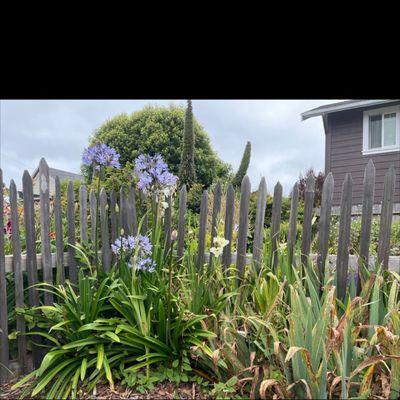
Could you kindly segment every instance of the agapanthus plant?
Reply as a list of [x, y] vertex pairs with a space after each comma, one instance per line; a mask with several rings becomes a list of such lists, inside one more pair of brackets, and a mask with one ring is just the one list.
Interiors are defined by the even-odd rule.
[[151, 257], [152, 245], [148, 237], [140, 235], [136, 236], [129, 236], [125, 237], [122, 236], [116, 239], [116, 241], [111, 246], [113, 252], [118, 256], [127, 261], [129, 266], [132, 267], [132, 262], [134, 262], [136, 271], [137, 270], [152, 272], [154, 271], [155, 265]]
[[121, 166], [119, 160], [120, 155], [112, 148], [105, 144], [100, 143], [88, 148], [84, 150], [82, 160], [85, 165], [92, 166], [97, 170], [101, 168], [102, 166], [107, 167], [120, 168]]
[[138, 188], [142, 190], [146, 194], [154, 193], [158, 195], [162, 194], [166, 196], [170, 195], [175, 189], [178, 178], [168, 170], [168, 166], [162, 158], [160, 154], [157, 154], [153, 156], [141, 154], [135, 161], [135, 167], [134, 172], [138, 177]]

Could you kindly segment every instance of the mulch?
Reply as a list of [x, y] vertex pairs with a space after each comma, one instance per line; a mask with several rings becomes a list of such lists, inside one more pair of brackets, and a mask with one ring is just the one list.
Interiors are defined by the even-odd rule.
[[[199, 386], [194, 383], [183, 383], [179, 385], [167, 382], [160, 383], [152, 390], [143, 394], [138, 392], [134, 389], [116, 384], [113, 392], [106, 383], [97, 385], [94, 393], [86, 393], [78, 392], [78, 398], [84, 400], [113, 400], [120, 399], [129, 400], [127, 399], [136, 400], [144, 399], [153, 400], [163, 399], [198, 400], [209, 400], [211, 397], [202, 393]], [[0, 399], [5, 399], [9, 400], [18, 399], [23, 391], [24, 387], [13, 390], [11, 388], [15, 381], [4, 384], [0, 384]], [[39, 395], [35, 396], [34, 400], [45, 399], [45, 397]], [[34, 399], [31, 397], [25, 397], [25, 399]]]

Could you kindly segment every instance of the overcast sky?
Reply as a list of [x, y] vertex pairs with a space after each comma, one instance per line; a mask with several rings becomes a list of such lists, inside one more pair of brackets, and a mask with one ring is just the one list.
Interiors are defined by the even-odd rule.
[[[266, 177], [269, 192], [278, 179], [283, 185], [285, 193], [289, 193], [291, 187], [301, 173], [311, 166], [318, 170], [324, 168], [324, 132], [321, 117], [311, 119], [301, 122], [300, 113], [315, 107], [338, 100], [193, 100], [193, 108], [195, 116], [209, 134], [212, 145], [222, 159], [230, 163], [236, 171], [240, 161], [246, 141], [251, 141], [252, 145], [251, 161], [248, 172], [254, 189], [262, 176]], [[185, 105], [185, 100], [1, 100], [1, 108], [0, 165], [3, 170], [4, 180], [8, 186], [10, 179], [14, 179], [19, 189], [22, 185], [21, 180], [24, 169], [32, 173], [41, 157], [45, 157], [51, 167], [79, 173], [80, 169], [82, 151], [87, 146], [89, 137], [96, 127], [108, 119], [120, 113], [131, 113], [140, 109], [147, 104], [167, 105], [171, 103]]]

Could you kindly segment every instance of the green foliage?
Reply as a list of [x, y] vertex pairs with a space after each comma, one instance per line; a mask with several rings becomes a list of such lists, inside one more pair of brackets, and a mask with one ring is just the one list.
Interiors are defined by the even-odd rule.
[[179, 168], [179, 179], [181, 185], [185, 184], [189, 189], [196, 181], [196, 177], [194, 157], [195, 136], [193, 124], [193, 120], [192, 103], [189, 99], [187, 103], [187, 108], [185, 114], [185, 119], [183, 140], [181, 160]]
[[242, 181], [247, 172], [249, 166], [251, 154], [251, 143], [248, 141], [245, 148], [241, 161], [239, 168], [237, 172], [232, 181], [232, 185], [237, 188], [240, 187]]
[[[149, 154], [160, 153], [170, 168], [171, 172], [178, 176], [180, 162], [183, 148], [182, 146], [184, 129], [185, 109], [171, 104], [169, 107], [153, 106], [148, 106], [130, 115], [124, 114], [117, 115], [100, 126], [94, 133], [89, 144], [99, 141], [107, 144], [115, 149], [121, 156], [120, 161], [123, 167], [128, 161], [132, 162], [141, 154]], [[216, 179], [227, 177], [230, 169], [229, 165], [221, 161], [211, 146], [209, 138], [202, 126], [193, 118], [193, 128], [195, 140], [194, 158], [195, 170], [197, 181], [207, 187]], [[84, 168], [85, 176], [90, 180], [90, 173]]]

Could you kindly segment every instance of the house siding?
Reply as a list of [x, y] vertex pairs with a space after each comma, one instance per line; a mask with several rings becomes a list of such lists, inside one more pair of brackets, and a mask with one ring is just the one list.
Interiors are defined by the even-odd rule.
[[[326, 137], [326, 160], [325, 165], [326, 173], [332, 172], [335, 183], [334, 196], [333, 201], [335, 206], [340, 204], [342, 186], [346, 173], [351, 173], [353, 180], [353, 205], [362, 204], [364, 170], [370, 158], [374, 162], [376, 170], [375, 203], [382, 202], [384, 178], [389, 166], [394, 165], [396, 170], [395, 203], [400, 203], [400, 152], [398, 151], [388, 153], [369, 155], [362, 155], [363, 140], [363, 111], [377, 107], [370, 107], [368, 108], [344, 111], [330, 114], [327, 116]], [[400, 104], [399, 102], [390, 105]]]

